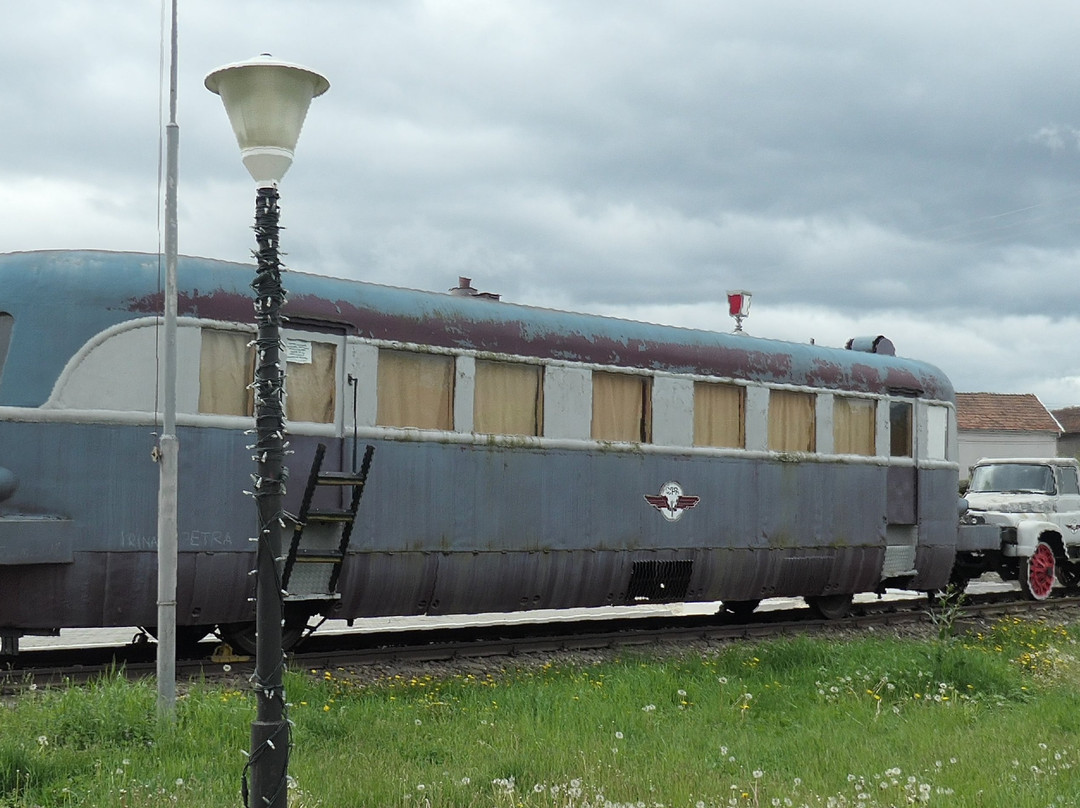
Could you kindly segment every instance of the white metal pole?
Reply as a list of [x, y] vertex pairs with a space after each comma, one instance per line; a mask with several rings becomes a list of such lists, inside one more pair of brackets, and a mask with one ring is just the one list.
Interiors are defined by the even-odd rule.
[[164, 299], [164, 380], [163, 428], [159, 443], [160, 474], [157, 535], [158, 539], [158, 585], [157, 710], [160, 717], [174, 717], [176, 697], [176, 599], [178, 540], [178, 465], [179, 443], [176, 431], [177, 315], [177, 197], [179, 128], [176, 122], [177, 74], [177, 1], [172, 0], [171, 11], [170, 84], [170, 115], [166, 131], [165, 249], [166, 263], [166, 285]]

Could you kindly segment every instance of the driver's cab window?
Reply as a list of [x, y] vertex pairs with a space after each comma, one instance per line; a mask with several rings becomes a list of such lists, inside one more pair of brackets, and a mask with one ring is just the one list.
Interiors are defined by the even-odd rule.
[[1080, 495], [1080, 482], [1075, 468], [1067, 467], [1060, 467], [1059, 472], [1060, 489], [1059, 493], [1063, 495]]

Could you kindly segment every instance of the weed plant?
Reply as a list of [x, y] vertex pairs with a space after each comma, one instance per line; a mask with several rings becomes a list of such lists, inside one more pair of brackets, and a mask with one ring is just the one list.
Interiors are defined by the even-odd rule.
[[[679, 656], [633, 655], [593, 663], [565, 662], [498, 668], [475, 674], [392, 676], [371, 682], [343, 670], [293, 671], [286, 678], [293, 729], [291, 806], [329, 806], [564, 808], [761, 806], [851, 808], [909, 805], [1056, 808], [1080, 805], [1080, 668], [1075, 659], [1074, 628], [1010, 617], [979, 633], [942, 632], [927, 641], [868, 637], [845, 641], [798, 637], [755, 644], [738, 644]], [[82, 688], [27, 689], [0, 708], [0, 807], [241, 805], [239, 782], [255, 707], [250, 691], [201, 685], [184, 688], [173, 723], [155, 719], [155, 685], [112, 675]]]

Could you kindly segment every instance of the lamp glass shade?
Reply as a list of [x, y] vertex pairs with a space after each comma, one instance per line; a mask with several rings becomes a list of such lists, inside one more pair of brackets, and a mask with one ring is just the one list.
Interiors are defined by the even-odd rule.
[[749, 312], [751, 298], [752, 296], [750, 292], [739, 290], [737, 291], [728, 291], [727, 294], [729, 305], [729, 314], [732, 316], [747, 316]]
[[329, 88], [329, 83], [322, 75], [301, 66], [279, 61], [265, 55], [247, 61], [227, 65], [212, 72], [205, 78], [205, 87], [220, 95], [241, 150], [242, 161], [258, 185], [272, 185], [281, 179], [291, 164], [297, 141], [312, 98], [322, 94]]

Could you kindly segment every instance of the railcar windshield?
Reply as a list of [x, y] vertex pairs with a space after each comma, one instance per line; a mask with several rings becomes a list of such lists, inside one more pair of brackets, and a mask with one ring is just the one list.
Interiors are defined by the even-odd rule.
[[968, 491], [973, 492], [1027, 493], [1035, 493], [1051, 495], [1055, 493], [1055, 488], [1053, 472], [1049, 466], [1030, 464], [992, 464], [974, 468]]

